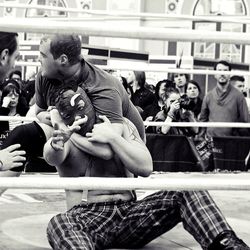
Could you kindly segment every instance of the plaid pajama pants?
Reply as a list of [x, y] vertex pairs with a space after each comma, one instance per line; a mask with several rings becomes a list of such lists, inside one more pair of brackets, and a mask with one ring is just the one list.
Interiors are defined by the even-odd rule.
[[203, 249], [207, 249], [217, 235], [224, 230], [232, 230], [213, 200], [206, 191], [160, 191], [147, 197], [142, 200], [125, 202], [121, 201], [98, 203], [89, 203], [83, 202], [65, 213], [57, 215], [51, 219], [47, 228], [48, 240], [53, 249], [59, 250], [80, 249], [130, 248], [137, 248], [142, 247], [157, 237], [171, 229], [181, 221], [184, 227], [199, 243]]

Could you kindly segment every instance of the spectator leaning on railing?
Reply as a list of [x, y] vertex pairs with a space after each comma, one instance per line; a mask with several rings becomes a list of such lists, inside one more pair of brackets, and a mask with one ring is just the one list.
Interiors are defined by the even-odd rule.
[[[142, 119], [145, 121], [152, 121], [154, 120], [157, 113], [163, 109], [164, 105], [164, 103], [163, 96], [167, 87], [174, 87], [175, 85], [171, 80], [165, 79], [160, 81], [156, 84], [155, 91], [155, 101], [147, 106], [146, 106], [141, 115], [142, 115]], [[149, 133], [153, 133], [155, 129], [151, 126], [150, 126], [146, 128], [146, 132]]]
[[[178, 122], [194, 122], [196, 121], [194, 115], [194, 114], [191, 110], [191, 105], [189, 110], [189, 103], [184, 103], [182, 98], [181, 97], [179, 92], [178, 89], [170, 87], [171, 88], [166, 88], [164, 93], [162, 96], [163, 99], [165, 104], [163, 110], [158, 113], [155, 117], [155, 121]], [[165, 126], [157, 126], [156, 129], [156, 133], [180, 135], [193, 136], [198, 132], [198, 128], [196, 127], [186, 128], [182, 127], [178, 128], [176, 127], [172, 127], [168, 125], [163, 125]]]
[[[25, 116], [29, 108], [28, 107], [25, 99], [21, 94], [21, 90], [19, 85], [15, 80], [11, 79], [6, 82], [6, 86], [4, 87], [2, 91], [2, 95], [0, 99], [0, 115], [10, 116], [14, 116], [16, 117], [21, 116]], [[12, 121], [1, 121], [0, 124], [0, 132], [9, 131], [13, 130], [15, 127], [22, 124], [22, 120], [14, 120]]]

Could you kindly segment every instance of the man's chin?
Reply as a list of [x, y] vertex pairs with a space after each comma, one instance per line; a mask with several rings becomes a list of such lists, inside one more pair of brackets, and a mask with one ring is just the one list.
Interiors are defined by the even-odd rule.
[[221, 86], [225, 86], [227, 83], [227, 81], [221, 81], [223, 82], [219, 82], [219, 83]]
[[45, 77], [49, 78], [49, 76], [45, 71], [41, 70], [40, 72], [43, 77]]
[[46, 77], [48, 79], [54, 79], [51, 77], [47, 74], [45, 73], [47, 72], [42, 72], [41, 70], [41, 75], [42, 77]]
[[185, 83], [181, 83], [176, 85], [178, 86], [176, 87], [181, 88], [185, 86]]

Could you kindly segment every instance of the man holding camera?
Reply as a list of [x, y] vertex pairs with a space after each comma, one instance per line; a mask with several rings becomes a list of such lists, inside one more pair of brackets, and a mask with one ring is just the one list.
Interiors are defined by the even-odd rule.
[[[165, 121], [169, 123], [170, 122], [195, 122], [196, 120], [192, 111], [192, 104], [189, 99], [185, 97], [181, 97], [178, 89], [177, 88], [169, 87], [171, 88], [166, 88], [163, 94], [162, 93], [162, 97], [164, 101], [164, 107], [162, 111], [158, 112], [156, 116], [155, 117], [155, 121]], [[157, 133], [178, 135], [193, 136], [198, 132], [198, 128], [196, 127], [187, 128], [183, 127], [174, 127], [167, 125], [163, 125], [165, 126], [160, 126], [156, 127], [156, 131]]]

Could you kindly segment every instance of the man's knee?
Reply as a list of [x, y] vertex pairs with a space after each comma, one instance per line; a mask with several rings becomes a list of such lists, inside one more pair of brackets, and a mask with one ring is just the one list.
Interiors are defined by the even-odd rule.
[[54, 246], [58, 245], [58, 240], [60, 236], [58, 235], [58, 231], [61, 231], [58, 229], [60, 224], [59, 223], [60, 221], [58, 217], [59, 217], [59, 215], [55, 215], [57, 216], [52, 217], [48, 224], [47, 229], [47, 237], [49, 242], [53, 249], [56, 249], [56, 247]]
[[88, 234], [84, 231], [82, 225], [81, 227], [80, 223], [75, 223], [74, 221], [70, 220], [68, 216], [66, 218], [66, 214], [61, 214], [54, 216], [49, 222], [47, 228], [47, 237], [50, 244], [52, 248], [57, 250], [80, 249], [94, 249], [92, 241]]

